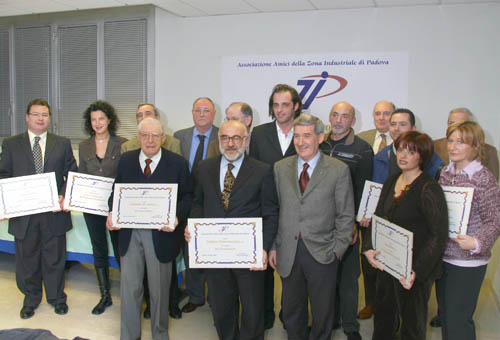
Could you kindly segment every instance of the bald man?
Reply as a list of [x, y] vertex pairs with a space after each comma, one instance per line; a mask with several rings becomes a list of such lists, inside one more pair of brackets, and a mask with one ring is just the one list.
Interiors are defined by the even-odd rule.
[[396, 109], [395, 105], [391, 102], [383, 100], [377, 103], [376, 104], [373, 111], [373, 116], [374, 124], [376, 128], [358, 133], [358, 136], [368, 142], [372, 146], [374, 154], [378, 153], [381, 150], [388, 145], [392, 144], [393, 140], [389, 132], [390, 120], [392, 114]]

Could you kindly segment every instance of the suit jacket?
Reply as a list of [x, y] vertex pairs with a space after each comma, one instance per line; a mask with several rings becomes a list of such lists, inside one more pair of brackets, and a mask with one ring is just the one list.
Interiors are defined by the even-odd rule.
[[251, 134], [249, 154], [252, 157], [271, 165], [280, 160], [286, 157], [297, 154], [292, 140], [284, 155], [283, 154], [280, 145], [276, 128], [276, 124], [274, 121], [269, 123], [263, 124], [254, 128]]
[[[499, 179], [499, 163], [497, 149], [493, 146], [485, 143], [485, 158], [480, 162], [489, 169], [493, 174], [496, 177], [497, 183]], [[434, 147], [435, 151], [439, 156], [443, 162], [447, 165], [449, 164], [449, 156], [447, 148], [447, 138], [442, 138], [434, 141]]]
[[356, 135], [367, 142], [373, 147], [375, 140], [377, 129], [373, 129], [369, 130], [363, 131]]
[[[0, 178], [7, 178], [37, 174], [36, 173], [33, 156], [29, 139], [28, 132], [4, 139], [2, 146], [2, 153], [0, 161]], [[44, 157], [44, 173], [55, 172], [56, 181], [59, 195], [64, 195], [65, 193], [67, 175], [69, 171], [76, 171], [77, 167], [69, 139], [49, 133], [47, 133], [47, 137]], [[47, 213], [53, 236], [59, 236], [70, 230], [72, 226], [70, 213], [66, 212]], [[24, 239], [27, 231], [31, 215], [27, 215], [9, 219], [9, 233], [20, 239]]]
[[[145, 177], [139, 163], [139, 159], [140, 149], [127, 152], [120, 158], [117, 175], [115, 183], [178, 183], [177, 202], [177, 215], [179, 223], [174, 233], [166, 232], [151, 229], [155, 253], [159, 261], [163, 263], [169, 262], [175, 258], [179, 251], [179, 235], [183, 235], [183, 227], [188, 216], [191, 205], [192, 197], [192, 185], [187, 163], [181, 156], [165, 149], [161, 148], [162, 156], [160, 161], [155, 170], [149, 179]], [[132, 233], [132, 229], [124, 228], [120, 230], [119, 245], [119, 251], [121, 257], [126, 254], [130, 241]], [[113, 192], [110, 198], [110, 210], [112, 207]]]
[[219, 148], [219, 143], [218, 139], [213, 139], [215, 140], [211, 140], [208, 146], [207, 153], [206, 159], [207, 157], [207, 159], [220, 156], [221, 154]]
[[[163, 144], [162, 143], [162, 147], [168, 150], [180, 155], [181, 154], [180, 145], [180, 141], [176, 138], [172, 136], [168, 135], [165, 135], [165, 140]], [[122, 154], [128, 151], [136, 150], [141, 148], [140, 144], [138, 140], [137, 136], [136, 136], [121, 145], [121, 152]]]
[[[180, 130], [174, 133], [174, 137], [180, 140], [180, 144], [181, 154], [185, 159], [189, 161], [190, 152], [193, 133], [195, 126], [188, 128]], [[208, 143], [213, 140], [216, 140], [218, 135], [218, 127], [212, 126], [212, 130], [209, 139]]]
[[266, 251], [270, 249], [278, 228], [278, 217], [279, 209], [275, 184], [271, 167], [267, 164], [245, 156], [230, 195], [228, 211], [226, 212], [221, 201], [220, 178], [220, 170], [221, 156], [201, 161], [194, 176], [198, 179], [196, 186], [194, 199], [190, 216], [194, 218], [219, 218], [242, 217], [263, 217], [263, 246]]
[[325, 155], [319, 151], [320, 157], [303, 195], [300, 192], [297, 166], [298, 156], [288, 157], [274, 164], [274, 174], [280, 205], [279, 228], [273, 247], [277, 252], [277, 268], [280, 276], [286, 277], [290, 274], [295, 258], [299, 234], [308, 250], [317, 262], [324, 264], [328, 264], [341, 257], [349, 245], [354, 224], [354, 198], [349, 169], [342, 161]]
[[110, 136], [104, 157], [101, 162], [97, 159], [96, 152], [95, 136], [93, 136], [79, 143], [79, 166], [78, 171], [82, 173], [112, 178], [115, 178], [118, 164], [121, 154], [120, 150], [122, 145], [126, 140], [125, 138], [118, 136]]

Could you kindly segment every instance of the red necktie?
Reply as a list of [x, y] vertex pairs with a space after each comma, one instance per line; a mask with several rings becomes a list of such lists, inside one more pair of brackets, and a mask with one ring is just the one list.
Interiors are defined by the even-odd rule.
[[299, 180], [299, 184], [301, 192], [301, 194], [303, 194], [306, 188], [310, 178], [308, 173], [307, 170], [309, 166], [308, 163], [304, 163], [302, 172], [301, 172]]
[[144, 176], [149, 179], [151, 177], [152, 173], [150, 167], [150, 163], [153, 161], [150, 159], [146, 159], [145, 161], [146, 165], [144, 169]]

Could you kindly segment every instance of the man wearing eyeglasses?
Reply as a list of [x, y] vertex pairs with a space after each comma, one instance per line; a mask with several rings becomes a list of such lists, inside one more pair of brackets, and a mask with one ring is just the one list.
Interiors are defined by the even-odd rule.
[[[250, 132], [251, 127], [253, 119], [253, 112], [251, 107], [247, 103], [241, 102], [235, 102], [230, 104], [226, 110], [226, 121], [234, 120], [239, 121], [247, 127], [247, 131]], [[218, 140], [214, 139], [209, 143], [207, 154], [207, 158], [217, 157], [221, 155]], [[246, 150], [248, 150], [248, 146]]]
[[[264, 339], [264, 288], [265, 270], [267, 266], [267, 253], [271, 248], [278, 226], [278, 200], [271, 166], [247, 156], [245, 152], [248, 142], [248, 129], [244, 124], [236, 120], [231, 120], [224, 123], [219, 130], [219, 146], [222, 156], [211, 158], [201, 162], [196, 171], [197, 183], [190, 217], [199, 218], [220, 218], [263, 217], [263, 233], [264, 267], [247, 269], [205, 269], [210, 297], [210, 304], [216, 329], [220, 339]], [[239, 325], [239, 302], [242, 306], [241, 324]], [[190, 236], [186, 228], [185, 235], [188, 243]]]
[[[213, 125], [216, 111], [212, 100], [207, 97], [200, 97], [195, 100], [193, 104], [192, 111], [194, 126], [175, 132], [173, 136], [180, 140], [182, 156], [189, 162], [189, 170], [193, 173], [199, 162], [207, 157], [207, 152], [209, 143], [217, 138], [218, 128]], [[186, 268], [186, 290], [189, 297], [189, 302], [181, 308], [183, 313], [188, 313], [193, 312], [197, 308], [205, 304], [205, 277], [203, 269], [192, 269]], [[185, 249], [185, 255], [186, 263], [188, 263], [187, 258], [187, 249]], [[196, 181], [196, 176], [193, 180]]]
[[[152, 104], [144, 103], [146, 104], [139, 104], [136, 113], [137, 125], [145, 118], [151, 117], [160, 120], [160, 115], [158, 112], [156, 107]], [[176, 153], [180, 155], [180, 141], [176, 138], [172, 136], [165, 134], [165, 139], [161, 147]], [[127, 151], [136, 150], [140, 148], [140, 144], [137, 137], [134, 137], [122, 144], [121, 149], [122, 154]]]
[[[146, 268], [150, 292], [151, 312], [151, 331], [154, 340], [169, 340], [168, 325], [169, 292], [174, 260], [177, 254], [178, 244], [183, 231], [191, 205], [192, 195], [192, 184], [187, 163], [182, 157], [161, 147], [165, 138], [161, 122], [153, 118], [145, 118], [139, 125], [138, 138], [142, 149], [127, 152], [120, 158], [115, 183], [177, 183], [178, 187], [177, 192], [176, 226], [175, 230], [165, 227], [157, 229], [135, 229], [125, 228], [120, 230], [119, 247], [121, 262], [121, 324], [120, 339], [125, 340], [141, 339], [141, 312], [143, 293], [143, 274]], [[107, 229], [112, 230], [119, 230], [112, 223], [112, 212], [107, 218]], [[110, 200], [110, 208], [112, 206], [113, 193]]]
[[49, 104], [43, 99], [34, 99], [28, 105], [25, 117], [28, 129], [24, 133], [4, 139], [0, 161], [0, 178], [6, 178], [54, 172], [56, 177], [59, 196], [60, 211], [41, 213], [11, 218], [9, 222], [9, 233], [15, 236], [16, 272], [16, 279], [18, 287], [25, 296], [20, 316], [23, 320], [32, 317], [42, 298], [42, 281], [45, 287], [47, 302], [53, 306], [57, 314], [66, 314], [68, 310], [66, 302], [67, 298], [64, 292], [64, 273], [66, 257], [66, 232], [72, 228], [70, 213], [62, 211], [66, 184], [65, 179], [69, 171], [78, 171], [69, 139], [48, 132], [51, 118], [51, 112]]

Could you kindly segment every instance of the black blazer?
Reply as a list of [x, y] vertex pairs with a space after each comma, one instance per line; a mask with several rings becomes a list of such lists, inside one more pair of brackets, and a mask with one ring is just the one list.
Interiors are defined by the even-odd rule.
[[263, 217], [263, 246], [266, 251], [270, 249], [277, 231], [279, 210], [278, 199], [272, 169], [269, 165], [246, 156], [243, 161], [237, 176], [230, 196], [228, 209], [226, 213], [221, 201], [220, 178], [220, 170], [221, 156], [201, 161], [196, 174], [197, 181], [190, 217], [196, 218]]
[[[145, 177], [139, 163], [139, 155], [141, 150], [135, 150], [124, 153], [120, 159], [115, 183], [178, 183], [177, 202], [177, 215], [179, 224], [174, 232], [163, 232], [153, 229], [151, 231], [156, 255], [159, 261], [163, 263], [169, 262], [175, 258], [179, 251], [179, 241], [183, 234], [186, 221], [191, 207], [192, 195], [192, 185], [187, 162], [183, 157], [161, 147], [162, 156], [158, 165], [149, 179]], [[119, 255], [123, 257], [126, 253], [131, 239], [132, 229], [126, 228], [120, 229], [119, 246]], [[113, 192], [110, 198], [110, 210], [112, 207]]]
[[[33, 156], [29, 139], [29, 134], [26, 132], [21, 134], [4, 139], [2, 146], [2, 153], [0, 161], [0, 178], [8, 178], [36, 174]], [[44, 158], [44, 173], [55, 172], [58, 190], [59, 195], [64, 195], [66, 186], [67, 175], [69, 171], [76, 171], [77, 167], [69, 139], [49, 133], [47, 133], [47, 137]], [[47, 213], [48, 221], [53, 236], [60, 236], [70, 230], [72, 226], [70, 213], [61, 211], [56, 213]], [[31, 215], [27, 215], [9, 219], [9, 233], [20, 239], [24, 239], [29, 223]]]
[[276, 124], [275, 121], [269, 123], [263, 124], [254, 128], [251, 135], [249, 151], [249, 156], [266, 163], [272, 165], [276, 162], [286, 157], [297, 154], [292, 140], [284, 156], [282, 153], [276, 128]]
[[79, 143], [79, 166], [78, 171], [81, 173], [112, 178], [116, 177], [118, 163], [121, 156], [121, 146], [126, 140], [125, 138], [118, 136], [110, 136], [110, 137], [104, 158], [100, 163], [96, 155], [95, 135]]

